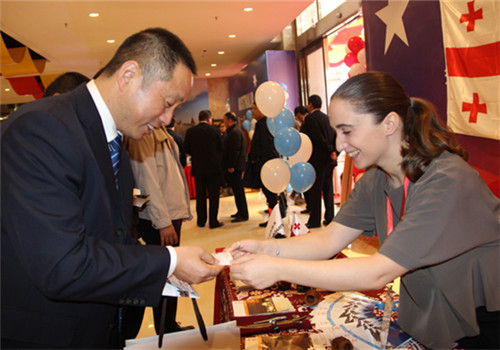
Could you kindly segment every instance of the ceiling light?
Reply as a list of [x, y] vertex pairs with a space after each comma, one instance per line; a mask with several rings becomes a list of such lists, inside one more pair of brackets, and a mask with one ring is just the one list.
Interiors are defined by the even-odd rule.
[[214, 63], [210, 65], [212, 66], [210, 67], [216, 67], [218, 65]]
[[210, 73], [205, 73], [205, 76], [210, 76], [212, 74]]
[[231, 34], [227, 36], [230, 38], [234, 38], [237, 36], [235, 34]]
[[9, 92], [10, 90], [10, 88], [5, 88], [4, 91]]
[[225, 52], [223, 51], [218, 51], [218, 54], [221, 55], [225, 54]]
[[107, 43], [115, 43], [115, 40], [114, 39], [111, 39], [107, 40]]
[[89, 16], [92, 17], [98, 17], [99, 15], [99, 13], [89, 13]]
[[249, 7], [248, 8], [244, 8], [243, 11], [248, 12], [254, 11], [253, 10], [253, 8]]

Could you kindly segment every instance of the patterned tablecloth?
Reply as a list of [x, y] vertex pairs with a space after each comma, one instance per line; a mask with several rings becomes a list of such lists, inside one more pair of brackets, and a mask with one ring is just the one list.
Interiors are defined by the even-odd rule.
[[[242, 338], [241, 349], [245, 349], [245, 338], [266, 334], [271, 335], [286, 335], [306, 333], [310, 335], [321, 335], [327, 342], [336, 337], [342, 336], [348, 339], [353, 345], [355, 349], [380, 349], [380, 327], [382, 319], [387, 288], [380, 290], [357, 293], [333, 293], [329, 291], [318, 289], [319, 303], [313, 306], [307, 305], [305, 301], [305, 293], [298, 290], [293, 284], [289, 290], [283, 290], [276, 285], [271, 288], [260, 290], [256, 290], [246, 287], [231, 279], [227, 267], [216, 279], [214, 311], [214, 324], [236, 320], [237, 324], [240, 328]], [[236, 317], [233, 308], [233, 301], [265, 298], [282, 296], [287, 298], [293, 306], [295, 310], [291, 312]], [[393, 312], [391, 316], [391, 326], [389, 332], [389, 346], [407, 349], [425, 349], [422, 345], [412, 339], [397, 326], [397, 307], [398, 297], [395, 293]], [[279, 321], [273, 324], [265, 321], [279, 316]]]

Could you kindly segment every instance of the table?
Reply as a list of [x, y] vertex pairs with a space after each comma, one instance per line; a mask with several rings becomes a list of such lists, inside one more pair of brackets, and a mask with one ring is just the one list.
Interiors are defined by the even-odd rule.
[[[327, 333], [324, 329], [320, 330], [317, 323], [322, 323], [322, 326], [330, 327], [327, 320], [331, 317], [325, 313], [332, 313], [341, 314], [344, 309], [337, 301], [342, 299], [352, 301], [362, 306], [363, 310], [367, 315], [363, 320], [365, 328], [372, 328], [371, 331], [376, 339], [378, 330], [372, 331], [379, 324], [383, 312], [385, 296], [388, 288], [360, 293], [334, 293], [324, 290], [316, 290], [323, 301], [316, 307], [309, 307], [304, 300], [305, 294], [298, 291], [293, 287], [288, 290], [281, 290], [276, 286], [263, 290], [238, 290], [230, 277], [229, 269], [227, 267], [216, 279], [215, 287], [214, 314], [214, 324], [232, 321], [236, 321], [241, 331], [241, 349], [245, 349], [245, 338], [264, 334], [268, 334]], [[233, 308], [233, 301], [269, 297], [273, 296], [285, 296], [291, 303], [295, 309], [294, 311], [274, 314], [263, 314], [241, 317], [236, 317]], [[400, 330], [395, 322], [391, 322], [390, 337], [395, 342], [400, 341], [405, 343], [405, 348], [414, 349], [425, 349], [421, 345]], [[261, 324], [257, 323], [265, 321], [277, 316], [286, 319], [274, 325], [268, 322]], [[365, 340], [346, 329], [352, 337]], [[397, 319], [397, 309], [394, 309], [392, 317]], [[317, 313], [324, 313], [319, 318]], [[353, 326], [361, 323], [356, 321]], [[394, 300], [398, 300], [397, 293]], [[341, 253], [341, 258], [346, 257]], [[358, 311], [362, 310], [358, 306]], [[336, 329], [337, 334], [340, 329]], [[371, 324], [366, 327], [367, 323]]]

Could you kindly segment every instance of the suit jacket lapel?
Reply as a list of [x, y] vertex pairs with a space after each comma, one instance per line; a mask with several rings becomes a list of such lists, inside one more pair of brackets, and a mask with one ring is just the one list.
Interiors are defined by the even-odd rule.
[[[73, 91], [76, 98], [76, 108], [78, 116], [81, 122], [91, 149], [102, 173], [106, 183], [106, 187], [109, 195], [117, 206], [121, 218], [123, 219], [120, 196], [117, 190], [108, 146], [102, 122], [97, 109], [88, 90], [84, 84]], [[124, 150], [121, 151], [121, 161], [125, 155], [127, 157]]]

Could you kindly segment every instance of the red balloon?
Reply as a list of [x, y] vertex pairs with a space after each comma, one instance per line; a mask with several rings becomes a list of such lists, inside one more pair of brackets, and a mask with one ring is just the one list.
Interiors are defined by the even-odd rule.
[[362, 38], [358, 36], [352, 36], [348, 41], [347, 45], [350, 50], [355, 54], [357, 54], [360, 50], [364, 48], [365, 44]]
[[350, 67], [354, 64], [359, 62], [357, 58], [357, 55], [352, 52], [348, 52], [350, 53], [347, 53], [344, 59], [344, 63], [349, 67]]

